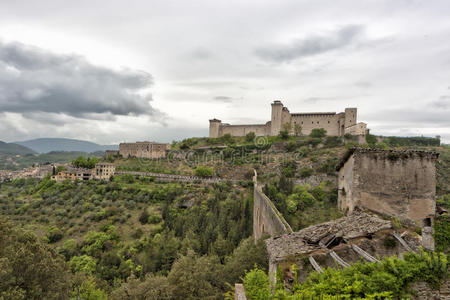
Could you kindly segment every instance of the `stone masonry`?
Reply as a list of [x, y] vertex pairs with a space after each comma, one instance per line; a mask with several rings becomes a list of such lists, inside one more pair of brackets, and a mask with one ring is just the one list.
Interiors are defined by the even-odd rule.
[[339, 113], [331, 112], [297, 113], [290, 113], [287, 107], [286, 107], [278, 100], [271, 104], [272, 109], [271, 116], [271, 120], [264, 124], [238, 125], [231, 125], [226, 123], [222, 123], [221, 120], [215, 119], [210, 120], [209, 137], [216, 138], [228, 134], [235, 136], [244, 136], [252, 131], [257, 136], [275, 136], [279, 134], [282, 129], [283, 131], [286, 123], [290, 129], [289, 134], [294, 135], [296, 127], [300, 126], [302, 128], [301, 133], [307, 135], [315, 128], [322, 128], [327, 131], [327, 135], [334, 136], [343, 136], [347, 134], [358, 136], [364, 136], [367, 131], [365, 123], [357, 123], [357, 108], [346, 108], [344, 112]]
[[438, 157], [438, 153], [425, 151], [411, 150], [398, 151], [394, 150], [378, 150], [359, 148], [355, 148], [348, 151], [338, 167], [339, 173], [338, 186], [339, 190], [338, 197], [338, 206], [344, 212], [351, 212], [357, 207], [364, 208], [384, 215], [395, 216], [402, 220], [410, 220], [422, 227], [424, 247], [433, 249], [432, 230], [432, 224], [435, 213], [435, 196], [436, 176], [435, 163]]
[[148, 158], [150, 159], [161, 158], [165, 158], [169, 149], [170, 151], [170, 144], [151, 142], [138, 142], [134, 143], [119, 143], [119, 154], [123, 157], [127, 158], [128, 157]]

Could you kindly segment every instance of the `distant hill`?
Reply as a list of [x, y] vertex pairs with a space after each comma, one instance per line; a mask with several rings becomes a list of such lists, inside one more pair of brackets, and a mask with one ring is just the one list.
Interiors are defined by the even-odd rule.
[[73, 139], [59, 138], [38, 138], [40, 139], [26, 140], [28, 141], [15, 142], [15, 143], [29, 148], [39, 153], [47, 153], [53, 151], [78, 151], [90, 153], [95, 151], [116, 150], [118, 149], [118, 145], [100, 145], [92, 142], [80, 140]]
[[29, 148], [28, 147], [12, 143], [7, 143], [0, 141], [0, 154], [17, 155], [35, 154], [36, 152]]

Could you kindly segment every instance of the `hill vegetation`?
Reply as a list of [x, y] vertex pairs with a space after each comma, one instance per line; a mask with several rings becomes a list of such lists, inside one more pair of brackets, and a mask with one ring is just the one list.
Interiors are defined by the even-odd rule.
[[12, 143], [7, 143], [0, 141], [0, 155], [4, 156], [9, 155], [20, 155], [35, 154], [36, 152], [31, 149], [24, 146]]
[[[148, 159], [109, 157], [104, 160], [115, 163], [117, 170], [140, 171], [233, 179], [240, 184], [225, 182], [214, 184], [171, 182], [161, 182], [152, 177], [127, 175], [117, 175], [111, 181], [55, 182], [48, 177], [42, 180], [32, 179], [20, 179], [0, 184], [0, 245], [14, 245], [0, 250], [0, 271], [0, 299], [39, 299], [39, 293], [51, 299], [223, 299], [226, 292], [231, 296], [229, 284], [241, 281], [247, 271], [257, 268], [246, 275], [246, 281], [264, 282], [259, 287], [262, 297], [270, 289], [266, 282], [267, 254], [263, 243], [254, 244], [252, 236], [253, 178], [255, 169], [264, 190], [294, 230], [339, 217], [335, 168], [342, 154], [356, 143], [349, 137], [325, 137], [321, 131], [312, 136], [284, 136], [257, 138], [253, 136], [238, 138], [227, 136], [216, 139], [202, 138], [187, 139], [173, 144], [174, 151], [165, 159], [152, 160]], [[363, 297], [378, 295], [387, 297], [401, 295], [405, 282], [417, 277], [418, 272], [428, 275], [431, 269], [423, 261], [433, 259], [424, 253], [422, 257], [411, 256], [407, 266], [396, 260], [388, 260], [380, 265], [358, 265], [348, 271], [330, 270], [324, 275], [314, 275], [305, 283], [289, 292], [279, 292], [279, 299], [295, 299], [321, 292], [331, 295], [356, 295]], [[400, 142], [390, 139], [400, 149], [411, 147], [438, 151], [440, 155], [437, 165], [437, 185], [438, 205], [449, 208], [450, 182], [450, 149], [447, 145], [435, 146], [411, 139]], [[88, 163], [87, 154], [76, 152], [56, 152], [47, 154], [25, 156], [8, 161], [9, 167], [54, 161]], [[436, 219], [435, 226], [436, 248], [447, 252], [450, 246], [449, 219], [444, 216]], [[39, 264], [39, 259], [48, 264], [48, 268], [62, 275], [57, 278], [41, 275], [38, 267], [30, 271], [30, 285], [24, 284], [20, 268], [15, 270], [14, 261], [28, 266]], [[34, 258], [18, 257], [13, 249], [23, 249], [25, 254], [38, 249]], [[362, 147], [388, 148], [389, 139]], [[404, 269], [395, 274], [395, 268], [412, 267], [415, 261], [421, 270]], [[361, 281], [371, 284], [371, 289], [363, 290]], [[50, 287], [47, 283], [53, 280], [56, 284]], [[397, 273], [399, 278], [391, 279]]]

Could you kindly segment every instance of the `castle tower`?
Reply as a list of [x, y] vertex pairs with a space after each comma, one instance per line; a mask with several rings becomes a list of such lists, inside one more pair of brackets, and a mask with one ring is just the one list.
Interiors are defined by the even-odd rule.
[[215, 138], [219, 137], [219, 131], [221, 123], [221, 120], [216, 119], [212, 119], [208, 121], [210, 122], [209, 130], [209, 137], [211, 138]]
[[279, 133], [282, 129], [282, 120], [283, 104], [278, 99], [271, 104], [272, 108], [271, 121], [271, 129], [270, 134], [271, 136], [275, 136], [279, 134]]
[[357, 124], [357, 108], [345, 108], [345, 128], [352, 126], [356, 124]]

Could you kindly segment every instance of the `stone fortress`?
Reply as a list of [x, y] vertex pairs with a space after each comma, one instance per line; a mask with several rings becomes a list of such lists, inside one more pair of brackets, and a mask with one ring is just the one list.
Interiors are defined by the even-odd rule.
[[294, 113], [290, 113], [288, 108], [283, 105], [278, 99], [271, 104], [272, 109], [271, 116], [271, 120], [264, 124], [236, 125], [232, 125], [225, 123], [217, 119], [210, 120], [209, 135], [210, 138], [217, 138], [229, 133], [232, 136], [244, 136], [250, 132], [254, 132], [256, 136], [276, 136], [287, 126], [290, 130], [289, 134], [294, 136], [296, 128], [301, 127], [301, 134], [306, 135], [311, 133], [312, 129], [319, 128], [324, 128], [329, 136], [343, 136], [346, 134], [364, 136], [367, 132], [366, 124], [362, 122], [357, 123], [357, 108], [346, 108], [344, 112], [337, 113], [333, 112]]

